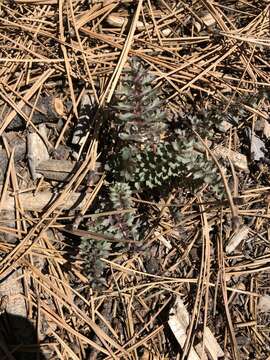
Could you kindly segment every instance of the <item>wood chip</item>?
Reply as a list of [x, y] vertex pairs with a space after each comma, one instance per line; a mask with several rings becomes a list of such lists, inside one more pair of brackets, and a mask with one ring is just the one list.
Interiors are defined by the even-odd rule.
[[[110, 13], [106, 19], [107, 23], [112, 26], [120, 28], [126, 24], [127, 24], [128, 20], [128, 18], [119, 16], [119, 14], [115, 13]], [[139, 21], [137, 21], [136, 28], [139, 30], [141, 30], [145, 29], [145, 26], [149, 26], [149, 24], [144, 24], [143, 22]]]
[[44, 178], [57, 181], [67, 181], [75, 167], [78, 163], [73, 161], [63, 160], [58, 160], [51, 159], [40, 162], [36, 167], [36, 172], [44, 177]]
[[[204, 335], [205, 349], [207, 355], [204, 359], [216, 360], [219, 358], [224, 356], [224, 353], [213, 334], [209, 328], [210, 327], [205, 327], [204, 331]], [[200, 355], [201, 359], [205, 356], [205, 352], [204, 355], [202, 353], [202, 343], [200, 343], [195, 347], [198, 354]]]
[[119, 15], [112, 13], [111, 14], [110, 13], [106, 19], [107, 23], [112, 26], [121, 28], [126, 22], [127, 24], [127, 19], [123, 18], [125, 17], [120, 17]]
[[[41, 192], [38, 192], [35, 196], [32, 192], [22, 193], [18, 195], [21, 203], [25, 211], [35, 211], [39, 212], [44, 210], [50, 204], [61, 194], [57, 193], [54, 193], [50, 191], [45, 191]], [[90, 193], [86, 196], [85, 194], [79, 193], [72, 193], [66, 201], [57, 207], [64, 209], [62, 210], [79, 209], [83, 208], [89, 199]], [[7, 192], [5, 200], [3, 203], [2, 210], [13, 211], [15, 208], [15, 201], [14, 197], [11, 193]]]
[[162, 235], [157, 231], [155, 231], [154, 234], [157, 239], [160, 240], [167, 249], [170, 250], [172, 249], [172, 246], [170, 242]]
[[252, 134], [251, 139], [251, 145], [250, 149], [251, 155], [253, 160], [258, 161], [264, 158], [265, 158], [265, 153], [266, 149], [265, 144], [259, 137], [254, 134]]
[[228, 254], [232, 253], [243, 240], [246, 239], [250, 230], [250, 229], [248, 226], [244, 225], [232, 236], [228, 243], [226, 247], [226, 254]]
[[[170, 310], [168, 323], [171, 329], [181, 348], [183, 348], [185, 341], [187, 337], [186, 333], [189, 323], [189, 313], [188, 313], [184, 304], [180, 296], [178, 296], [174, 305]], [[190, 353], [187, 359], [188, 360], [200, 360], [200, 358], [193, 347], [191, 347]]]
[[[41, 138], [37, 133], [29, 133], [27, 137], [27, 142], [28, 160], [29, 168], [32, 176], [34, 180], [41, 177], [41, 175], [36, 172], [36, 167], [40, 162], [45, 161], [49, 159], [49, 154], [47, 148], [47, 147], [44, 142]], [[42, 124], [43, 125], [39, 125], [39, 130], [41, 134], [44, 138], [47, 138], [46, 127], [46, 126]]]
[[205, 25], [207, 27], [211, 27], [215, 25], [216, 23], [216, 21], [213, 16], [209, 13], [204, 13], [204, 12], [200, 15], [201, 21], [202, 22], [196, 21], [194, 22], [194, 26], [197, 31], [199, 32], [201, 31], [203, 27], [202, 25]]
[[60, 98], [54, 98], [53, 100], [53, 104], [54, 110], [59, 116], [63, 116], [65, 112], [65, 108], [63, 102]]
[[165, 35], [165, 37], [170, 35], [171, 34], [171, 30], [168, 28], [164, 28], [166, 29], [162, 29], [161, 32], [163, 35], [164, 37]]
[[248, 166], [247, 157], [244, 155], [240, 153], [229, 149], [221, 145], [218, 145], [218, 146], [214, 148], [213, 152], [216, 157], [225, 159], [229, 158], [232, 162], [236, 169], [241, 170], [247, 172], [249, 171]]
[[210, 27], [215, 25], [216, 23], [216, 21], [213, 16], [209, 13], [205, 14], [204, 16], [202, 16], [201, 20], [202, 20], [205, 26]]
[[[181, 347], [183, 347], [187, 337], [186, 333], [189, 323], [189, 315], [183, 302], [179, 295], [174, 305], [170, 311], [168, 323], [177, 340]], [[220, 357], [224, 357], [224, 353], [210, 329], [206, 326], [204, 333], [204, 339], [205, 349], [206, 353], [202, 354], [202, 342], [196, 346], [197, 353], [193, 347], [192, 347], [189, 355], [187, 360], [195, 360], [208, 359], [207, 354], [211, 360], [216, 360]]]

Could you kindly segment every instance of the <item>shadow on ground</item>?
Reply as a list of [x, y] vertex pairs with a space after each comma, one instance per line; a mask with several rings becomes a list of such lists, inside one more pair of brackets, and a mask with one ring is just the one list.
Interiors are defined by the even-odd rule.
[[0, 360], [47, 360], [37, 343], [36, 331], [32, 323], [27, 319], [21, 316], [15, 315], [5, 312], [0, 315]]

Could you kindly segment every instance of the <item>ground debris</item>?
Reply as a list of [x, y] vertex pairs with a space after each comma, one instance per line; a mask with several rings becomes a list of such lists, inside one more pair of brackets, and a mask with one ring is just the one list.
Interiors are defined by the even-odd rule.
[[[270, 234], [269, 227], [270, 160], [269, 121], [269, 1], [169, 1], [95, 0], [70, 2], [51, 0], [0, 1], [1, 24], [0, 42], [0, 310], [6, 327], [0, 326], [1, 358], [37, 358], [49, 360], [159, 359], [168, 360], [181, 359], [183, 348], [187, 358], [239, 360], [255, 359], [268, 360], [270, 352], [269, 329]], [[7, 316], [24, 319], [31, 329], [30, 342], [12, 341], [12, 328], [8, 325]], [[207, 144], [206, 151], [195, 133]]]

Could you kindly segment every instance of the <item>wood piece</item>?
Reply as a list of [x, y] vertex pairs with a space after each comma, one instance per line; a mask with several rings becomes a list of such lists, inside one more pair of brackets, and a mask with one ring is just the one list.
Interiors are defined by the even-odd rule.
[[[187, 337], [186, 333], [189, 323], [189, 314], [186, 309], [184, 304], [180, 296], [177, 296], [176, 302], [175, 302], [174, 306], [170, 310], [168, 323], [171, 329], [181, 348], [183, 348], [185, 341]], [[190, 353], [187, 359], [188, 360], [200, 360], [200, 358], [193, 347], [191, 347]]]
[[[49, 159], [49, 154], [47, 148], [47, 147], [41, 138], [37, 133], [29, 133], [27, 137], [28, 162], [30, 171], [32, 176], [34, 180], [41, 177], [41, 175], [40, 174], [36, 172], [36, 168], [39, 163], [43, 161], [45, 161]], [[44, 138], [47, 138], [46, 127], [43, 123], [42, 125], [39, 125], [39, 130], [41, 134]]]
[[52, 102], [53, 108], [55, 112], [55, 113], [61, 117], [63, 116], [65, 112], [65, 108], [63, 102], [60, 98], [53, 98]]
[[229, 158], [232, 162], [236, 169], [241, 170], [247, 172], [249, 171], [248, 167], [247, 158], [246, 156], [240, 153], [229, 149], [221, 145], [218, 145], [218, 146], [214, 148], [213, 152], [216, 157], [225, 159]]
[[194, 22], [194, 25], [197, 31], [200, 32], [202, 29], [203, 25], [208, 28], [212, 27], [216, 24], [216, 20], [214, 18], [211, 14], [207, 12], [204, 12], [200, 14], [201, 22], [197, 21]]
[[[109, 25], [116, 27], [121, 28], [127, 24], [128, 20], [128, 16], [121, 16], [117, 13], [111, 13], [107, 16], [106, 20]], [[151, 26], [147, 23], [144, 23], [140, 21], [138, 21], [137, 24], [137, 29], [139, 30], [143, 30], [148, 27]], [[165, 36], [169, 36], [171, 34], [171, 30], [169, 28], [166, 28], [159, 31]]]
[[[41, 96], [37, 102], [35, 109], [32, 115], [31, 121], [36, 125], [46, 122], [57, 122], [62, 115], [58, 112], [60, 108], [59, 99], [57, 101], [53, 96]], [[25, 121], [21, 117], [21, 116], [17, 114], [12, 121], [7, 127], [7, 130], [17, 130], [21, 128], [25, 128]], [[25, 105], [22, 107], [22, 111], [28, 118], [33, 110], [34, 101], [30, 101], [29, 105]], [[4, 119], [9, 113], [11, 109], [9, 106], [3, 115]]]
[[171, 246], [170, 240], [169, 242], [163, 235], [158, 232], [160, 231], [155, 231], [154, 234], [157, 239], [169, 250], [173, 249], [172, 248], [172, 244]]
[[252, 134], [251, 137], [251, 141], [250, 148], [251, 158], [256, 161], [260, 161], [260, 160], [265, 158], [266, 150], [267, 152], [265, 144], [259, 137], [254, 134]]
[[41, 175], [45, 177], [44, 178], [57, 181], [68, 181], [69, 178], [76, 166], [78, 166], [78, 162], [71, 161], [65, 160], [58, 160], [50, 159], [40, 162], [36, 167], [36, 172]]
[[[180, 296], [178, 296], [174, 305], [170, 311], [168, 323], [177, 340], [181, 347], [183, 347], [187, 337], [186, 333], [189, 323], [189, 315], [183, 302]], [[224, 357], [224, 353], [210, 329], [206, 326], [204, 333], [205, 352], [202, 355], [202, 342], [196, 346], [196, 350], [192, 347], [189, 355], [187, 359], [190, 360], [208, 359], [208, 355], [211, 360], [216, 360], [220, 357]]]
[[228, 243], [226, 247], [226, 254], [228, 254], [232, 253], [243, 240], [247, 237], [250, 230], [250, 229], [248, 226], [244, 225], [232, 236]]
[[111, 14], [110, 13], [106, 19], [107, 23], [112, 26], [121, 28], [121, 27], [127, 23], [127, 18], [119, 16], [118, 14], [112, 13]]
[[216, 20], [215, 19], [212, 15], [213, 14], [207, 13], [205, 14], [201, 17], [201, 19], [202, 21], [206, 27], [210, 27], [215, 25], [216, 24]]
[[[41, 175], [47, 180], [62, 181], [69, 181], [70, 177], [80, 165], [80, 162], [65, 160], [49, 159], [39, 163], [36, 168], [36, 172]], [[87, 180], [88, 185], [91, 184], [95, 184], [99, 180], [101, 173], [97, 171], [101, 164], [98, 162], [96, 162], [96, 170], [89, 172], [87, 179], [84, 179], [83, 182], [84, 184]]]
[[[59, 193], [54, 193], [50, 191], [42, 191], [44, 192], [39, 192], [35, 195], [31, 192], [22, 193], [18, 195], [20, 199], [21, 204], [25, 211], [45, 211], [43, 210], [61, 194]], [[72, 193], [66, 201], [59, 205], [63, 210], [80, 209], [84, 207], [88, 200], [89, 196], [92, 194], [90, 193], [86, 195], [81, 193]], [[3, 203], [2, 211], [3, 210], [11, 211], [15, 209], [15, 204], [14, 197], [9, 191]]]
[[166, 37], [170, 35], [172, 31], [170, 30], [172, 29], [166, 28], [164, 29], [162, 29], [161, 32], [163, 35], [164, 36]]
[[195, 348], [201, 359], [206, 355], [205, 359], [216, 360], [221, 357], [224, 357], [224, 353], [213, 334], [210, 329], [210, 328], [206, 326], [204, 330], [205, 351], [204, 356], [202, 353], [202, 343], [199, 343]]

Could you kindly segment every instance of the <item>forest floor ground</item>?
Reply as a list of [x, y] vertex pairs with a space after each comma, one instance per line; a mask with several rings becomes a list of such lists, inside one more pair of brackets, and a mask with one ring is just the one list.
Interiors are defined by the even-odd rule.
[[[1, 359], [38, 359], [35, 354], [40, 351], [40, 359], [140, 359], [144, 360], [199, 359], [251, 359], [270, 360], [270, 271], [270, 168], [270, 126], [269, 122], [270, 88], [270, 1], [152, 0], [124, 1], [1, 0], [0, 5], [0, 177], [1, 187], [0, 210], [0, 347]], [[160, 139], [170, 139], [170, 131], [183, 128], [183, 119], [193, 112], [208, 114], [214, 109], [222, 123], [209, 140], [205, 135], [202, 141], [224, 188], [224, 197], [218, 198], [206, 182], [195, 191], [177, 182], [167, 190], [132, 191], [133, 208], [118, 210], [106, 204], [102, 216], [110, 221], [132, 211], [144, 226], [137, 245], [130, 238], [119, 247], [102, 231], [90, 231], [101, 216], [99, 199], [110, 191], [111, 179], [105, 165], [115, 148], [115, 128], [113, 102], [130, 62], [135, 57], [153, 77], [152, 86], [157, 89], [168, 124]], [[82, 238], [94, 245], [87, 264], [81, 245]]]

